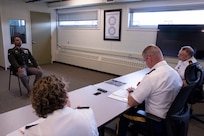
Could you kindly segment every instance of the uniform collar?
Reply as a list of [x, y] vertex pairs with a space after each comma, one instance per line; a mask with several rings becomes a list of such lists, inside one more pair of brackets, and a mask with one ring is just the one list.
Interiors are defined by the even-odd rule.
[[154, 65], [150, 70], [151, 72], [151, 70], [156, 69], [161, 66], [166, 65], [167, 65], [167, 63], [164, 59], [163, 61], [161, 61]]
[[190, 59], [183, 61], [180, 60], [181, 63], [188, 65], [191, 60], [193, 63], [194, 63], [196, 59], [194, 58], [196, 57], [191, 57]]
[[16, 46], [12, 49], [21, 49], [21, 47], [17, 46]]

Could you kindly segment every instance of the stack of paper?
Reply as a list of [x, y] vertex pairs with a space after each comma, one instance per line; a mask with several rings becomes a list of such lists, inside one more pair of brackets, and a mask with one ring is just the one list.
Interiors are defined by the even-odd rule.
[[127, 102], [128, 95], [128, 91], [125, 89], [120, 89], [116, 91], [109, 95], [108, 97], [114, 99], [125, 102]]

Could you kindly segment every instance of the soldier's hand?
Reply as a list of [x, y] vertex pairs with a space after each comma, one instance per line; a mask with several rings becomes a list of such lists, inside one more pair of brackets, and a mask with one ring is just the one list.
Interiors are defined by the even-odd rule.
[[24, 74], [22, 73], [24, 72], [22, 68], [18, 68], [18, 72], [19, 76], [20, 74]]

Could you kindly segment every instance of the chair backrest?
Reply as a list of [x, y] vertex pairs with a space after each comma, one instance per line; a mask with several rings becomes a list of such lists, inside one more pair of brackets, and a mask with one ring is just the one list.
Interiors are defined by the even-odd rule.
[[199, 102], [202, 102], [204, 99], [203, 82], [204, 81], [203, 78], [204, 73], [203, 75], [203, 69], [201, 65], [199, 65], [201, 64], [197, 62], [192, 64], [191, 64], [186, 68], [185, 72], [184, 76], [185, 74], [185, 79], [188, 85], [190, 85], [195, 84], [196, 86], [193, 91], [189, 97], [188, 101], [191, 105], [192, 104]]
[[188, 65], [184, 73], [184, 76], [187, 83], [189, 85], [195, 84], [200, 85], [203, 83], [203, 71], [202, 67], [199, 62], [195, 62], [197, 63], [193, 63], [189, 65]]
[[193, 90], [196, 86], [197, 85], [188, 85], [190, 86], [186, 86], [182, 87], [174, 100], [170, 108], [167, 113], [167, 117], [173, 115], [178, 115], [182, 113], [184, 108], [188, 103], [188, 99]]
[[[179, 92], [173, 102], [167, 113], [166, 119], [162, 119], [153, 115], [147, 113], [141, 110], [137, 111], [138, 114], [143, 116], [146, 117], [146, 122], [147, 122], [146, 126], [148, 131], [146, 131], [146, 132], [148, 136], [153, 135], [160, 136], [187, 136], [188, 127], [188, 123], [190, 116], [190, 111], [189, 113], [190, 108], [188, 105], [188, 98], [195, 86], [196, 85], [189, 85], [191, 86], [186, 86], [181, 88]], [[165, 125], [163, 124], [164, 122], [165, 124]]]
[[168, 135], [169, 136], [187, 136], [188, 129], [190, 116], [190, 108], [188, 104], [188, 98], [189, 96], [192, 92], [196, 85], [189, 85], [191, 86], [186, 86], [181, 88], [181, 89], [177, 95], [170, 108], [168, 112], [167, 111], [166, 121], [165, 119], [166, 125], [166, 131]]

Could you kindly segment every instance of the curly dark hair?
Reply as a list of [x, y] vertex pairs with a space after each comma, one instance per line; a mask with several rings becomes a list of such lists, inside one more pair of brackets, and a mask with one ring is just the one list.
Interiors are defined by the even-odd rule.
[[54, 75], [49, 75], [51, 76], [45, 76], [40, 78], [34, 85], [31, 91], [31, 95], [30, 98], [32, 105], [32, 106], [35, 110], [37, 116], [41, 117], [46, 118], [48, 114], [52, 113], [56, 110], [64, 108], [64, 107], [67, 103], [68, 99], [67, 93], [68, 85], [63, 79]]

